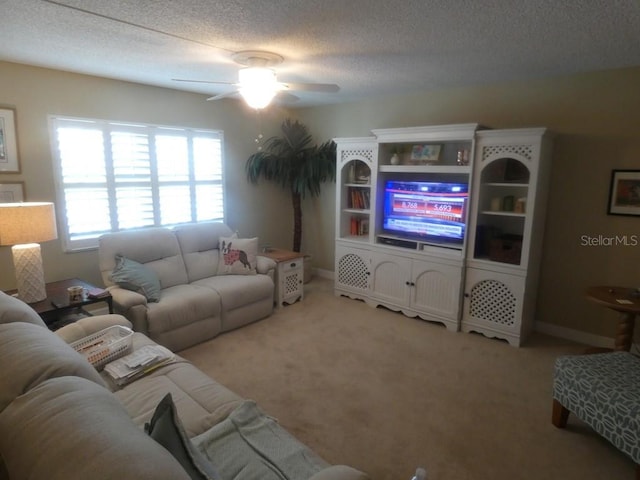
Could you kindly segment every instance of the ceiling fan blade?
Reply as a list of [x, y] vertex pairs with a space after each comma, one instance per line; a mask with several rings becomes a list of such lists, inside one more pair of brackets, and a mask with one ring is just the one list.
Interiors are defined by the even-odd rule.
[[213, 84], [234, 85], [234, 83], [230, 82], [209, 81], [205, 80], [180, 79], [174, 78], [173, 77], [172, 81], [181, 82], [200, 83]]
[[233, 91], [224, 93], [213, 96], [206, 99], [208, 101], [213, 101], [229, 97], [240, 93], [236, 90]]
[[283, 91], [281, 91], [277, 93], [276, 98], [278, 102], [285, 103], [293, 103], [298, 101], [299, 97], [290, 93]]
[[338, 92], [341, 88], [335, 84], [313, 83], [300, 83], [282, 82], [283, 85], [290, 90], [295, 91], [303, 91], [316, 92], [333, 93]]

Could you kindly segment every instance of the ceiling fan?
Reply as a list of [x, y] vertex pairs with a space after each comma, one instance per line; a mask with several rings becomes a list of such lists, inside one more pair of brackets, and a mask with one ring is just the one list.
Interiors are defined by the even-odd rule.
[[244, 67], [239, 70], [239, 78], [237, 83], [214, 81], [179, 79], [173, 79], [174, 81], [234, 85], [235, 90], [210, 97], [206, 100], [216, 100], [239, 94], [243, 97], [249, 106], [256, 109], [264, 108], [269, 105], [273, 98], [277, 95], [282, 98], [293, 102], [299, 98], [289, 93], [293, 91], [306, 91], [328, 93], [333, 93], [339, 91], [339, 86], [335, 84], [278, 82], [275, 71], [271, 68], [283, 62], [283, 57], [272, 52], [248, 50], [235, 53], [232, 58], [235, 62]]

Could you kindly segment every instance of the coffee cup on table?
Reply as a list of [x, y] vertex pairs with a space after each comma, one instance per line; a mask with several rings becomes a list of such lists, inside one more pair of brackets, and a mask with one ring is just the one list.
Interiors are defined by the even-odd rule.
[[73, 286], [67, 288], [69, 303], [75, 303], [83, 301], [84, 290], [83, 287], [79, 286]]

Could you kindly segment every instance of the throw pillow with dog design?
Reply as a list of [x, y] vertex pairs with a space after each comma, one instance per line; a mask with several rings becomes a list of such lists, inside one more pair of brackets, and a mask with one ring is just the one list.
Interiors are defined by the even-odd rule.
[[258, 237], [246, 239], [231, 237], [220, 237], [219, 241], [220, 257], [218, 268], [218, 275], [230, 274], [243, 275], [251, 275], [256, 274], [256, 268], [258, 248]]

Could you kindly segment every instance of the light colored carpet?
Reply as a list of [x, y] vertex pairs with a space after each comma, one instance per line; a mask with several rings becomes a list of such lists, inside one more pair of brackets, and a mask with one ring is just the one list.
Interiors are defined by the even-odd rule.
[[330, 463], [348, 464], [369, 473], [374, 480], [409, 480], [418, 465], [426, 467], [429, 480], [547, 480], [634, 479], [635, 464], [571, 415], [567, 430], [558, 430], [550, 423], [553, 362], [558, 355], [581, 352], [583, 346], [537, 334], [522, 348], [513, 348], [505, 342], [475, 334], [451, 333], [439, 324], [408, 318], [385, 309], [369, 307], [359, 301], [333, 296], [332, 281], [316, 279], [305, 286], [305, 300], [279, 310], [267, 319], [221, 336], [180, 353], [208, 374], [242, 396], [255, 400], [261, 408]]

